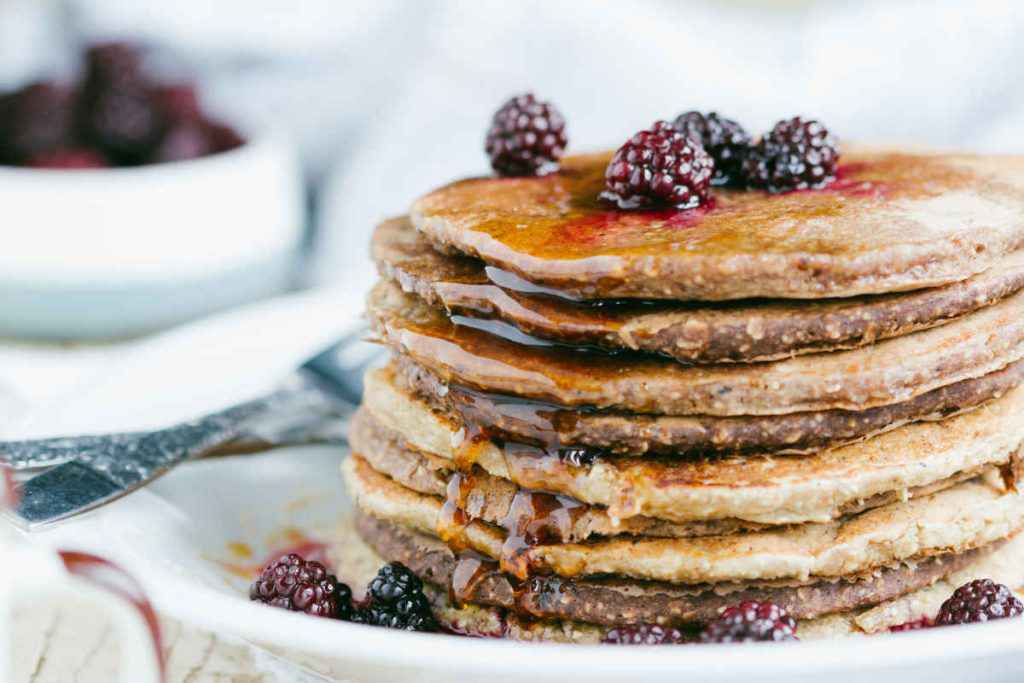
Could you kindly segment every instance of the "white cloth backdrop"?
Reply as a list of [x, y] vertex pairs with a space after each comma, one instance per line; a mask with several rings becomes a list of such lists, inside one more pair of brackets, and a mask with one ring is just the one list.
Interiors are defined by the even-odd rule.
[[511, 93], [528, 88], [557, 103], [567, 117], [571, 150], [614, 146], [640, 127], [691, 108], [718, 110], [743, 122], [756, 134], [781, 118], [799, 113], [818, 117], [843, 139], [932, 145], [991, 151], [1024, 150], [1024, 5], [1018, 2], [697, 2], [570, 3], [571, 2], [442, 2], [418, 29], [418, 40], [389, 49], [372, 61], [389, 98], [351, 140], [332, 177], [322, 218], [321, 277], [371, 280], [373, 275], [365, 260], [365, 239], [375, 220], [403, 211], [414, 196], [454, 177], [487, 170], [481, 142], [490, 113]]

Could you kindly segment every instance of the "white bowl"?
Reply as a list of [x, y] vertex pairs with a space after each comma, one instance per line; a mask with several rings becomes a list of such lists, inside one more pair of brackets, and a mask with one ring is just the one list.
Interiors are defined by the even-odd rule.
[[194, 160], [122, 169], [56, 170], [0, 167], [0, 207], [3, 247], [0, 251], [0, 333], [52, 338], [113, 337], [147, 331], [282, 290], [289, 279], [303, 228], [303, 198], [299, 165], [290, 147], [271, 134], [257, 134], [238, 149]]

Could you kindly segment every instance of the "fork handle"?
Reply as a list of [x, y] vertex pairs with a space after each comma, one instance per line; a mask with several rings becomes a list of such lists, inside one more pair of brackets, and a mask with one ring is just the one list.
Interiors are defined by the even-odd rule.
[[290, 417], [309, 421], [311, 415], [337, 415], [343, 411], [343, 405], [300, 375], [296, 375], [279, 389], [265, 396], [233, 406], [202, 418], [152, 432], [135, 432], [17, 441], [0, 443], [0, 458], [13, 469], [26, 469], [52, 466], [71, 461], [87, 464], [103, 472], [122, 485], [131, 485], [150, 477], [153, 473], [198, 456], [251, 431], [264, 436], [268, 428], [265, 423], [281, 424]]

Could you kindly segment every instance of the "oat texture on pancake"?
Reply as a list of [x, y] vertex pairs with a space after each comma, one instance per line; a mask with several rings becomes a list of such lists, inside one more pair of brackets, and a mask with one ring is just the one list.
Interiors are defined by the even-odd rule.
[[566, 153], [571, 125], [551, 102], [526, 94], [506, 100], [487, 129], [486, 149], [494, 175], [441, 183], [374, 231], [370, 252], [381, 277], [366, 301], [371, 333], [391, 357], [365, 376], [363, 401], [348, 427], [351, 452], [341, 465], [354, 513], [340, 524], [331, 568], [343, 582], [362, 584], [386, 562], [365, 602], [354, 601], [354, 620], [522, 640], [620, 644], [745, 643], [871, 634], [1015, 617], [1024, 609], [1014, 592], [1024, 586], [1024, 496], [1019, 492], [1024, 426], [1024, 158], [850, 146], [814, 117], [790, 117], [758, 136], [723, 114], [690, 111], [643, 128], [612, 151], [580, 155]]

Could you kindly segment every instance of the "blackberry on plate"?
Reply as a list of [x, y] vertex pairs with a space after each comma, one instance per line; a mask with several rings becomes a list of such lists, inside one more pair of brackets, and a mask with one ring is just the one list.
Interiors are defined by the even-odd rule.
[[23, 162], [28, 159], [72, 144], [74, 133], [74, 115], [77, 95], [73, 87], [49, 82], [36, 82], [4, 97], [0, 117], [0, 161]]
[[368, 605], [361, 616], [363, 623], [392, 628], [414, 631], [437, 631], [437, 624], [431, 611], [429, 601], [423, 591], [423, 582], [404, 565], [398, 562], [393, 562], [382, 567], [376, 576], [370, 583], [367, 590]]
[[539, 176], [555, 171], [568, 143], [564, 119], [559, 111], [551, 103], [538, 101], [531, 92], [510, 98], [494, 115], [485, 142], [485, 150], [495, 171], [504, 176]]
[[372, 605], [363, 612], [362, 623], [389, 628], [409, 631], [430, 632], [437, 630], [437, 625], [428, 605], [413, 599], [400, 601], [394, 607], [381, 607]]
[[727, 186], [739, 186], [743, 184], [743, 163], [750, 147], [751, 137], [741, 125], [733, 120], [722, 117], [716, 112], [706, 114], [696, 111], [689, 111], [678, 116], [673, 123], [676, 129], [686, 136], [699, 141], [715, 162], [715, 171], [711, 181], [712, 185]]
[[706, 626], [699, 636], [700, 642], [705, 643], [774, 642], [796, 640], [796, 621], [779, 606], [770, 602], [747, 601], [725, 609], [717, 619]]
[[605, 172], [606, 190], [600, 194], [603, 200], [615, 203], [620, 209], [638, 209], [661, 206], [683, 209], [695, 208], [708, 200], [710, 183], [715, 164], [699, 141], [689, 138], [666, 121], [657, 121], [651, 128], [638, 132], [616, 151]]
[[1005, 585], [994, 582], [990, 579], [977, 579], [957, 588], [949, 599], [944, 602], [935, 621], [935, 625], [947, 625], [973, 623], [1020, 616], [1024, 610], [1024, 605]]
[[743, 171], [749, 186], [776, 192], [804, 189], [817, 189], [823, 187], [834, 180], [839, 156], [836, 138], [818, 121], [795, 117], [779, 122], [751, 148], [743, 164]]
[[250, 588], [250, 599], [273, 606], [317, 616], [350, 620], [353, 612], [351, 591], [348, 586], [340, 582], [319, 562], [305, 560], [299, 555], [292, 553], [283, 556], [265, 567]]
[[667, 628], [653, 624], [642, 624], [633, 626], [624, 626], [611, 629], [602, 637], [602, 643], [606, 644], [627, 645], [647, 645], [680, 644], [688, 641], [682, 632], [674, 628]]

